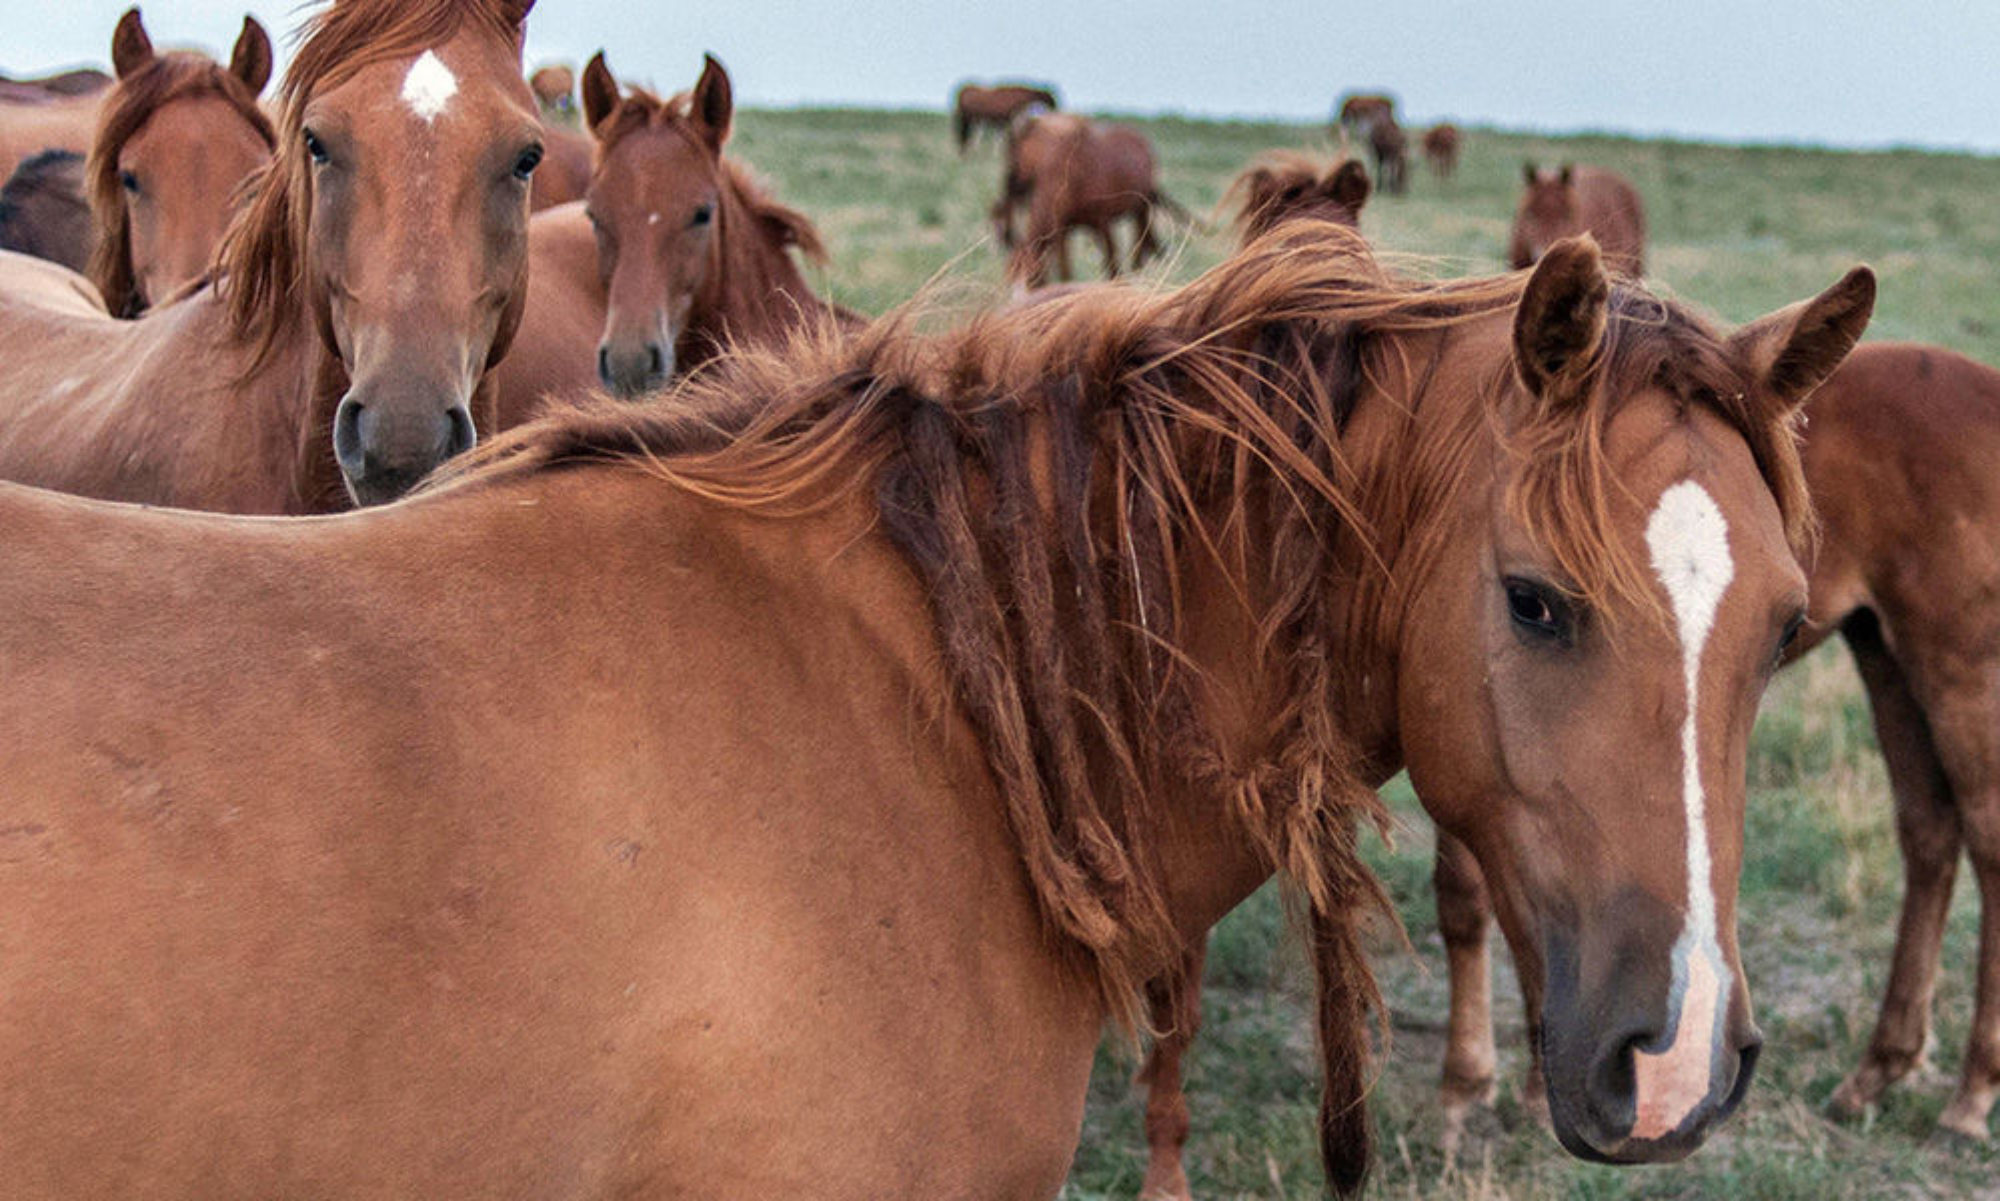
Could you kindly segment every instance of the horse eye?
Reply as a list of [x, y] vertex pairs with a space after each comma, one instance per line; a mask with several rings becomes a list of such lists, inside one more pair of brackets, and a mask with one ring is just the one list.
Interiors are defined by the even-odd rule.
[[119, 180], [122, 187], [126, 192], [135, 195], [139, 194], [141, 189], [139, 180], [135, 173], [129, 170], [122, 170], [119, 175]]
[[1572, 637], [1573, 617], [1568, 602], [1553, 590], [1536, 582], [1511, 576], [1503, 582], [1508, 604], [1509, 616], [1517, 628], [1532, 636], [1568, 643]]
[[330, 160], [325, 146], [313, 131], [306, 129], [303, 133], [305, 147], [315, 165], [324, 165]]
[[514, 165], [513, 174], [518, 180], [528, 180], [543, 160], [544, 152], [540, 146], [531, 146], [522, 152]]
[[712, 205], [704, 204], [697, 207], [693, 214], [690, 224], [694, 227], [700, 227], [709, 224], [713, 216]]
[[1786, 653], [1796, 641], [1803, 627], [1805, 617], [1802, 613], [1793, 616], [1787, 623], [1781, 634], [1775, 658], [1781, 664]]

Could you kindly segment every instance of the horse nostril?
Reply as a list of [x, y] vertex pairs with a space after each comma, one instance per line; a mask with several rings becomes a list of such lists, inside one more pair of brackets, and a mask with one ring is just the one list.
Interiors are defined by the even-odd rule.
[[597, 371], [601, 383], [608, 387], [613, 386], [614, 382], [611, 371], [608, 349], [601, 344], [597, 353]]
[[658, 344], [649, 344], [647, 347], [650, 377], [657, 380], [664, 376], [665, 372], [664, 357]]
[[333, 440], [336, 459], [344, 473], [351, 478], [358, 478], [365, 473], [364, 432], [361, 427], [367, 407], [349, 397], [342, 400], [337, 407], [334, 421]]
[[451, 457], [469, 450], [476, 444], [477, 437], [475, 428], [467, 407], [454, 405], [446, 413], [448, 427], [446, 456]]

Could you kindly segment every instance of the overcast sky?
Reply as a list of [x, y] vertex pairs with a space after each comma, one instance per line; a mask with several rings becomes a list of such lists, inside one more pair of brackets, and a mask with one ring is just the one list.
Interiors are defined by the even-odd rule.
[[[693, 82], [704, 49], [728, 65], [741, 103], [771, 105], [826, 103], [939, 107], [960, 78], [1014, 74], [1054, 80], [1073, 107], [1320, 119], [1342, 89], [1382, 87], [1398, 92], [1412, 121], [1439, 119], [1545, 130], [1597, 129], [1718, 139], [1865, 146], [1903, 144], [2000, 150], [2000, 5], [1981, 0], [1686, 0], [1569, 5], [1537, 0], [1380, 0], [1364, 5], [1332, 0], [1017, 0], [969, 5], [868, 0], [543, 0], [530, 20], [529, 60], [581, 59], [606, 46], [614, 71], [672, 90]], [[33, 18], [8, 22], [0, 68], [15, 73], [104, 59], [121, 2], [33, 2]], [[289, 3], [147, 0], [145, 15], [155, 41], [227, 47], [247, 6], [279, 37], [282, 64], [300, 9]]]

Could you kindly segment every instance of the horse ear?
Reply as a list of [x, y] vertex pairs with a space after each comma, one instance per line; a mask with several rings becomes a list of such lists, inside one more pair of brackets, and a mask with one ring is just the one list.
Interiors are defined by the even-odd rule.
[[229, 71], [243, 82], [253, 96], [261, 94], [271, 75], [273, 66], [273, 50], [266, 30], [254, 17], [246, 14], [240, 34], [234, 45]]
[[1580, 399], [1588, 392], [1606, 326], [1609, 284], [1596, 241], [1586, 234], [1556, 241], [1539, 261], [1525, 288], [1516, 313], [1513, 336], [1516, 370], [1531, 393], [1549, 403]]
[[719, 154], [730, 133], [733, 111], [732, 84], [725, 69], [712, 55], [705, 55], [703, 72], [696, 84], [691, 97], [690, 112], [694, 121], [703, 128], [702, 132], [710, 147]]
[[603, 51], [599, 49], [586, 64], [582, 80], [581, 90], [586, 127], [601, 140], [602, 135], [599, 128], [617, 109], [620, 96], [618, 83], [608, 68]]
[[1532, 187], [1537, 181], [1539, 173], [1538, 167], [1534, 160], [1525, 160], [1523, 167], [1523, 178], [1526, 185]]
[[502, 0], [502, 10], [506, 17], [514, 24], [518, 26], [524, 24], [534, 6], [535, 0]]
[[1742, 327], [1730, 339], [1730, 347], [1746, 358], [1759, 387], [1779, 402], [1783, 413], [1798, 407], [1841, 363], [1859, 340], [1871, 317], [1876, 293], [1876, 276], [1867, 266], [1857, 266], [1831, 287], [1815, 297], [1780, 309]]
[[1370, 194], [1371, 186], [1367, 171], [1359, 160], [1350, 159], [1341, 163], [1324, 186], [1325, 194], [1336, 204], [1358, 215], [1364, 206]]
[[127, 11], [116, 24], [112, 41], [112, 59], [116, 76], [121, 79], [127, 78], [151, 62], [155, 56], [154, 48], [145, 29], [139, 8], [135, 6]]

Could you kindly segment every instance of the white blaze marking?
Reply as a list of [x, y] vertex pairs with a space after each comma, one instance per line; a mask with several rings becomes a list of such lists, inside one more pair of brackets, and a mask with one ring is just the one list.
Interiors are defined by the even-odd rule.
[[413, 64], [406, 75], [399, 97], [420, 117], [430, 123], [443, 112], [452, 96], [457, 92], [458, 86], [454, 75], [431, 50], [426, 50]]
[[1673, 975], [1667, 1010], [1674, 1027], [1672, 1042], [1661, 1052], [1635, 1051], [1635, 1139], [1655, 1139], [1673, 1132], [1709, 1093], [1728, 977], [1719, 948], [1697, 735], [1697, 699], [1702, 652], [1723, 596], [1734, 575], [1726, 521], [1708, 492], [1686, 479], [1663, 492], [1646, 528], [1653, 566], [1671, 600], [1682, 648], [1687, 701], [1682, 731], [1683, 798], [1687, 824], [1688, 903], [1684, 929], [1673, 950]]

